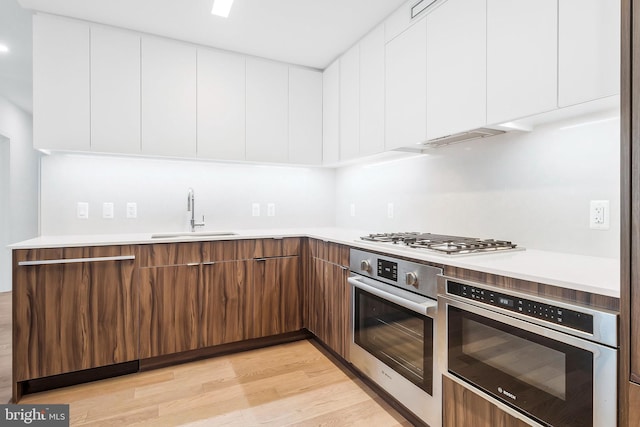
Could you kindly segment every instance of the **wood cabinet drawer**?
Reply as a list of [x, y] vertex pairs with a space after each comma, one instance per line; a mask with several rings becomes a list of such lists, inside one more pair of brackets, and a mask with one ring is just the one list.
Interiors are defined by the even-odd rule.
[[287, 256], [295, 256], [300, 254], [300, 238], [269, 238], [267, 239], [243, 240], [238, 241], [238, 251], [239, 259], [265, 258]]
[[312, 259], [313, 258], [318, 258], [325, 261], [347, 267], [349, 266], [349, 246], [339, 244], [331, 242], [328, 242], [316, 239], [309, 239], [309, 246]]
[[138, 253], [139, 263], [139, 267], [149, 267], [160, 266], [179, 265], [193, 263], [199, 263], [203, 261], [202, 242], [188, 242], [186, 243], [164, 243], [158, 244], [140, 245]]

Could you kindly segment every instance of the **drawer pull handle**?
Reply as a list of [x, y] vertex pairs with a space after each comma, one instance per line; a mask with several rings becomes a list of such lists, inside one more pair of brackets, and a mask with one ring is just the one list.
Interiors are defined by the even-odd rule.
[[128, 255], [126, 256], [96, 257], [90, 258], [57, 259], [51, 260], [20, 261], [18, 264], [20, 266], [34, 266], [43, 265], [62, 264], [85, 263], [95, 262], [112, 261], [116, 261], [135, 260], [135, 255]]

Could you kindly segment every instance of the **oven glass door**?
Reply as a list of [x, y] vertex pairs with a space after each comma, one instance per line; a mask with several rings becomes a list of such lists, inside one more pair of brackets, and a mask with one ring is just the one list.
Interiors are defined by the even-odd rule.
[[449, 372], [477, 386], [502, 401], [544, 423], [555, 426], [591, 426], [593, 422], [593, 372], [594, 356], [591, 352], [469, 312], [449, 305], [447, 309], [448, 363]]
[[371, 294], [361, 289], [355, 288], [354, 315], [354, 342], [417, 386], [432, 396], [433, 378], [433, 319], [427, 317]]

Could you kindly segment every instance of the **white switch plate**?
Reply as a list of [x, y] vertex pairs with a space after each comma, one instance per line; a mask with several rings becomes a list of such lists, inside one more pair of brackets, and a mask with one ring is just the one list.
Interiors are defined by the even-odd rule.
[[86, 202], [78, 202], [77, 205], [77, 218], [80, 219], [88, 219], [89, 217], [89, 204]]
[[356, 210], [355, 205], [356, 204], [352, 203], [350, 205], [350, 215], [351, 217], [355, 217], [356, 215]]
[[273, 203], [268, 203], [267, 206], [267, 216], [272, 217], [276, 216], [275, 215], [275, 204]]
[[260, 204], [258, 203], [252, 203], [252, 216], [256, 217], [260, 216]]
[[133, 219], [137, 218], [137, 203], [133, 202], [127, 202], [126, 207], [126, 217], [129, 219]]
[[390, 203], [387, 204], [387, 217], [390, 219], [394, 218], [394, 204], [390, 202]]
[[105, 219], [113, 219], [114, 217], [114, 204], [111, 202], [104, 202], [103, 204], [102, 217]]
[[610, 227], [610, 202], [607, 200], [592, 200], [590, 203], [590, 228], [595, 229], [608, 230]]

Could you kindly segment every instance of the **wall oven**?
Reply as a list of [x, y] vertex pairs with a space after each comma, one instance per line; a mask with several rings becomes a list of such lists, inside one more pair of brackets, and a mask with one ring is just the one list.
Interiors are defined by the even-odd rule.
[[441, 384], [435, 349], [437, 276], [443, 271], [439, 268], [352, 249], [350, 254], [352, 274], [348, 281], [352, 286], [352, 338], [350, 344], [350, 361], [356, 368], [382, 388], [429, 426], [441, 426]]
[[617, 313], [545, 299], [540, 297], [449, 278], [441, 278], [439, 290], [439, 339], [442, 343], [442, 360], [445, 372], [476, 388], [539, 423], [551, 426], [615, 426], [617, 418]]

